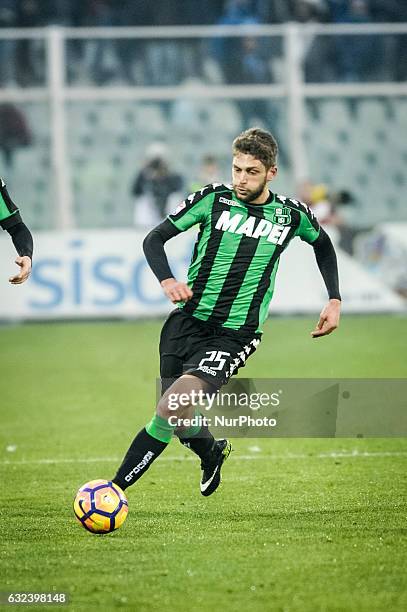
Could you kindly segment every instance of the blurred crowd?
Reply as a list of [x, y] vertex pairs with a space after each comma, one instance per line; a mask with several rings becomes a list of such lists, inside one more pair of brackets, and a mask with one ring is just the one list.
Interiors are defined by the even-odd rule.
[[156, 0], [152, 2], [144, 0], [88, 0], [0, 0], [0, 27], [36, 27], [54, 24], [91, 27], [96, 26], [117, 25], [169, 25], [239, 23], [243, 20], [247, 23], [264, 23], [272, 24], [293, 21], [305, 22], [310, 21], [333, 22], [394, 22], [407, 21], [407, 3], [403, 0], [224, 0], [206, 0], [202, 3], [197, 0], [179, 0], [172, 2], [165, 0]]
[[[128, 26], [281, 24], [288, 22], [354, 23], [385, 22], [407, 22], [407, 0], [270, 0], [205, 0], [204, 4], [195, 0], [156, 0], [152, 2], [144, 0], [9, 0], [0, 0], [0, 28], [41, 27], [54, 24], [77, 27]], [[283, 42], [281, 37], [268, 38], [250, 37], [224, 37], [211, 39], [119, 39], [69, 40], [67, 47], [67, 78], [70, 83], [100, 85], [120, 83], [140, 86], [177, 85], [191, 78], [227, 84], [256, 84], [277, 82], [282, 79]], [[302, 40], [304, 75], [306, 82], [353, 82], [371, 80], [404, 81], [407, 77], [407, 63], [399, 60], [407, 53], [407, 35], [387, 36], [321, 36], [309, 35]], [[2, 40], [0, 35], [0, 86], [38, 86], [44, 83], [46, 76], [46, 48], [44, 40]], [[243, 114], [268, 114], [260, 100], [255, 109], [253, 104], [241, 104]]]
[[354, 239], [360, 233], [366, 231], [366, 228], [354, 227], [354, 218], [357, 213], [357, 202], [353, 194], [347, 190], [335, 190], [330, 188], [326, 184], [318, 183], [314, 183], [310, 180], [306, 180], [297, 186], [297, 197], [311, 208], [313, 213], [322, 227], [327, 231], [333, 242], [339, 246], [350, 255], [354, 255]]

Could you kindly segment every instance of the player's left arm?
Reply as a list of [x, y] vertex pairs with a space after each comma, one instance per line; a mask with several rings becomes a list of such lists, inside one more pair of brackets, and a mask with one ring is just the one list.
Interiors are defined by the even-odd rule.
[[315, 328], [311, 333], [312, 337], [316, 338], [330, 334], [337, 328], [339, 324], [341, 304], [341, 298], [339, 288], [339, 284], [337, 260], [335, 250], [329, 236], [319, 224], [311, 209], [305, 204], [294, 200], [297, 209], [300, 213], [300, 218], [298, 227], [296, 233], [302, 240], [313, 246], [317, 263], [327, 289], [329, 300], [328, 304], [322, 310], [317, 324]]
[[320, 314], [319, 320], [315, 328], [311, 333], [314, 338], [327, 335], [333, 332], [339, 325], [341, 305], [341, 298], [339, 288], [339, 279], [336, 253], [332, 243], [327, 233], [320, 227], [317, 239], [312, 243], [317, 263], [325, 284], [329, 298], [329, 302], [323, 309]]

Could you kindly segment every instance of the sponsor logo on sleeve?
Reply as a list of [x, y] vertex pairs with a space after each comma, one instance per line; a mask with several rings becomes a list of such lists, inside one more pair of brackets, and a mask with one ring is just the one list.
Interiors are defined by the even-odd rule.
[[186, 206], [186, 202], [184, 201], [178, 205], [172, 213], [174, 215], [176, 215], [183, 210]]

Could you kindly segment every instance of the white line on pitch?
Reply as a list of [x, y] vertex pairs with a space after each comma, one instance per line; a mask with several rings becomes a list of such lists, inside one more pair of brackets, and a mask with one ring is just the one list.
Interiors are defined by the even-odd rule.
[[[311, 454], [300, 454], [290, 453], [282, 455], [266, 455], [261, 453], [250, 455], [241, 455], [236, 453], [235, 457], [240, 460], [254, 460], [258, 459], [275, 460], [308, 459], [359, 458], [367, 458], [400, 457], [407, 456], [407, 451], [389, 451], [367, 452], [360, 452], [355, 450], [350, 452], [339, 452], [321, 453], [313, 455]], [[95, 457], [93, 458], [65, 458], [45, 459], [19, 460], [15, 461], [5, 460], [0, 461], [0, 465], [33, 465], [87, 463], [120, 462], [122, 458], [116, 457]], [[179, 462], [196, 460], [197, 458], [193, 456], [184, 457], [170, 456], [160, 458], [158, 465], [165, 461]]]

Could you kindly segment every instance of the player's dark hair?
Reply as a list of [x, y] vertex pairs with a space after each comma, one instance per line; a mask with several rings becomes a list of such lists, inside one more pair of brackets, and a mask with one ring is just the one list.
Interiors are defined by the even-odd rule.
[[262, 162], [267, 170], [277, 162], [278, 146], [274, 136], [269, 132], [260, 128], [255, 127], [243, 131], [233, 142], [233, 155], [240, 153], [253, 155], [252, 156]]

